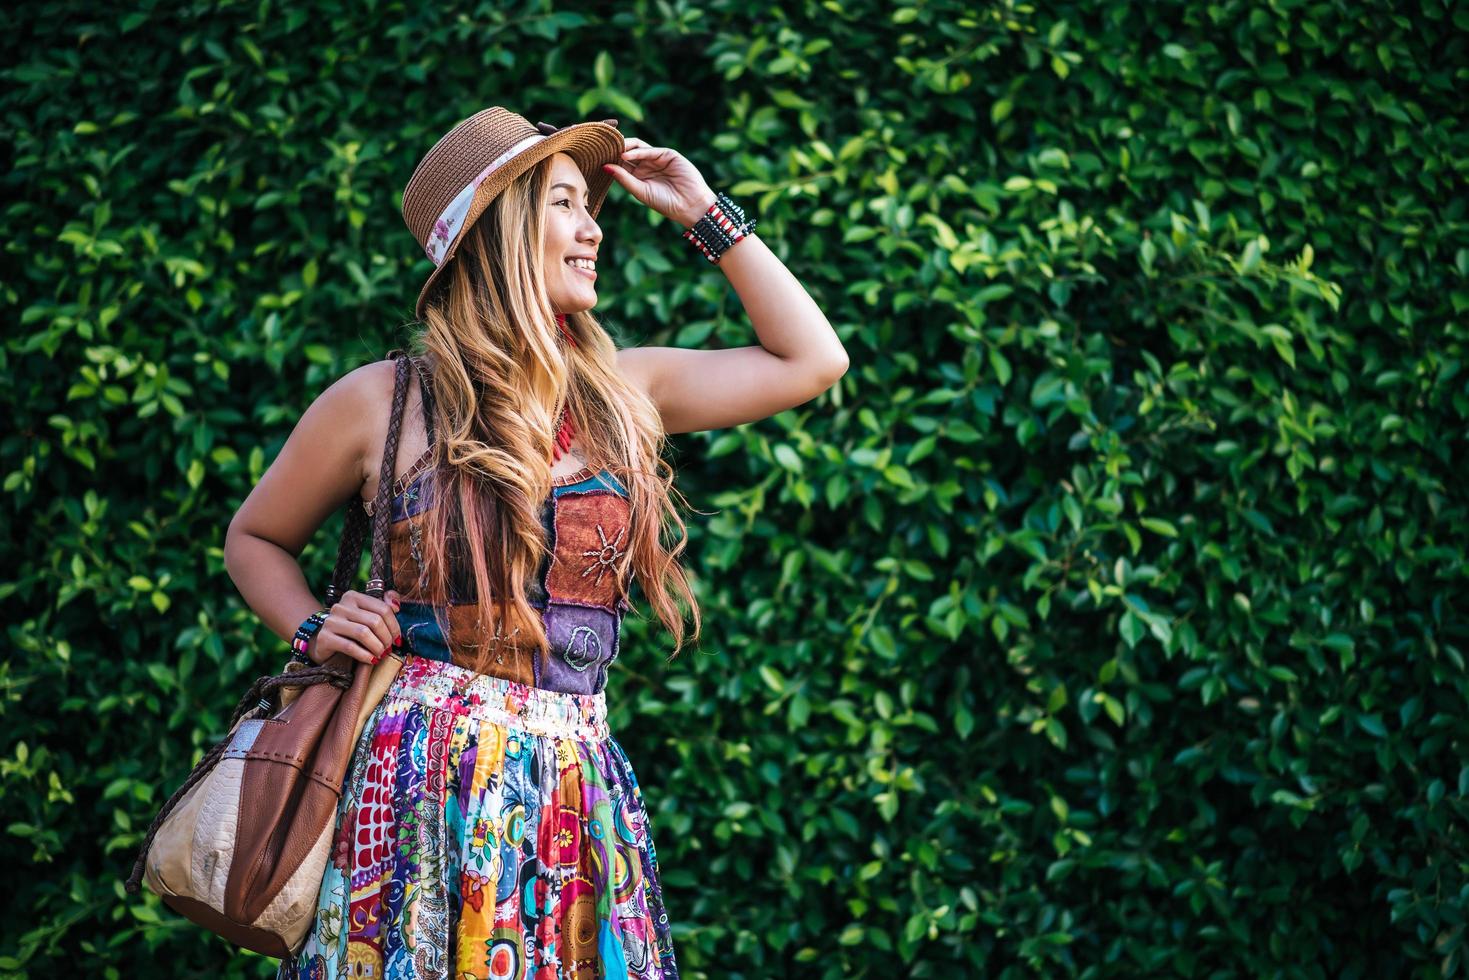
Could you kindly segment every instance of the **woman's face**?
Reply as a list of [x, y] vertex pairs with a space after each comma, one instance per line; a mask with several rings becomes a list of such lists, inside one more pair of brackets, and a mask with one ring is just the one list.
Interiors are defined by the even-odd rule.
[[[595, 264], [602, 232], [587, 208], [587, 189], [584, 177], [572, 158], [564, 153], [555, 153], [552, 158], [551, 171], [545, 202], [544, 263], [550, 300], [556, 312], [565, 314], [591, 309], [597, 302]], [[591, 271], [573, 266], [569, 261], [578, 257], [592, 261], [577, 263], [584, 267], [591, 264]]]

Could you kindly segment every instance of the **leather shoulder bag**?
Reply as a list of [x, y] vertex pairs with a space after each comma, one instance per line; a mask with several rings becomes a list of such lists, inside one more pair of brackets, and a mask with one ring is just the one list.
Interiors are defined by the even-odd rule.
[[[125, 888], [138, 893], [140, 878], [173, 910], [241, 947], [282, 959], [299, 950], [313, 921], [348, 766], [367, 719], [381, 701], [403, 664], [402, 656], [391, 652], [372, 666], [339, 652], [320, 665], [288, 664], [284, 672], [258, 678], [241, 699], [230, 721], [229, 734], [209, 751], [160, 810], [149, 829]], [[431, 445], [433, 440], [432, 396], [421, 367], [405, 351], [394, 349], [395, 386], [379, 484], [371, 515], [371, 564], [366, 593], [380, 599], [392, 585], [388, 541], [392, 489], [410, 366], [417, 370]], [[348, 508], [326, 605], [331, 606], [355, 577], [370, 516], [356, 494]]]

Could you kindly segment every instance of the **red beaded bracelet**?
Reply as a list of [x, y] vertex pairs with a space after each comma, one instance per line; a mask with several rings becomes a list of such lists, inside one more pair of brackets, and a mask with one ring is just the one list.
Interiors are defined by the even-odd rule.
[[757, 222], [755, 218], [746, 220], [744, 211], [723, 192], [716, 192], [716, 199], [695, 224], [684, 232], [683, 236], [712, 263], [717, 263], [726, 251], [753, 231]]

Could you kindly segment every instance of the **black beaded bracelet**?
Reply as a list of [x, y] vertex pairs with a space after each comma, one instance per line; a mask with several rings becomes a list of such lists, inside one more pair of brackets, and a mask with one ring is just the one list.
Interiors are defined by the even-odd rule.
[[695, 224], [684, 232], [683, 236], [712, 263], [717, 263], [726, 251], [753, 231], [757, 223], [756, 219], [746, 219], [744, 210], [740, 207], [723, 192], [716, 192], [716, 199]]
[[308, 653], [310, 641], [319, 630], [322, 624], [329, 615], [326, 610], [321, 610], [311, 614], [299, 627], [291, 643], [292, 653], [292, 659], [309, 665], [313, 664]]
[[717, 192], [715, 201], [695, 225], [684, 234], [712, 262], [716, 262], [729, 247], [753, 230], [755, 222], [746, 220], [744, 211], [723, 192]]

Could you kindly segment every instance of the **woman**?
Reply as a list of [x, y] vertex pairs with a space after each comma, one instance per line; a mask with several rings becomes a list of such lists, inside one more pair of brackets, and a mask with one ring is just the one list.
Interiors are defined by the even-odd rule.
[[[679, 646], [684, 630], [673, 589], [697, 609], [683, 571], [659, 540], [664, 519], [684, 529], [669, 501], [673, 472], [660, 455], [665, 435], [741, 424], [801, 404], [832, 385], [846, 369], [846, 354], [821, 311], [725, 196], [718, 196], [680, 153], [619, 134], [615, 119], [554, 128], [493, 106], [459, 123], [423, 157], [403, 193], [403, 218], [436, 267], [418, 297], [415, 369], [393, 473], [389, 589], [382, 600], [352, 590], [325, 611], [313, 597], [294, 558], [322, 523], [353, 494], [373, 501], [387, 434], [395, 361], [379, 361], [349, 372], [315, 400], [230, 525], [226, 566], [247, 602], [283, 637], [299, 636], [305, 658], [319, 663], [340, 652], [372, 663], [392, 646], [405, 654], [405, 664], [356, 746], [337, 817], [335, 842], [306, 946], [280, 966], [279, 977], [674, 977], [678, 974], [649, 823], [632, 766], [605, 725], [605, 688], [633, 575]], [[617, 349], [593, 316], [601, 232], [595, 217], [613, 179], [637, 200], [682, 226], [700, 264], [713, 260], [726, 273], [755, 325], [760, 344], [728, 350]]]

